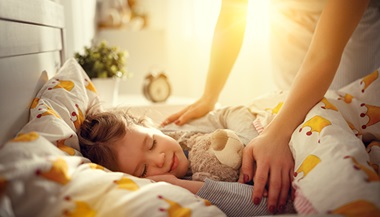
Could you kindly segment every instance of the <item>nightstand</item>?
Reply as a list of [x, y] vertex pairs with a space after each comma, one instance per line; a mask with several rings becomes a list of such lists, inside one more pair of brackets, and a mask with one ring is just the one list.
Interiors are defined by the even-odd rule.
[[175, 113], [179, 111], [183, 108], [187, 106], [196, 101], [194, 98], [182, 97], [174, 96], [170, 96], [166, 102], [160, 103], [154, 103], [147, 100], [143, 95], [137, 94], [122, 94], [118, 96], [117, 104], [115, 103], [116, 107], [124, 107], [129, 108], [131, 113], [140, 116], [146, 116], [152, 119], [155, 124], [159, 124], [166, 118], [170, 115]]

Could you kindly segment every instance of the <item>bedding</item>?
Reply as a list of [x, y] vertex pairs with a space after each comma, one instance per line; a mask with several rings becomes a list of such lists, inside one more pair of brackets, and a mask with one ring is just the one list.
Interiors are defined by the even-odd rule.
[[[290, 147], [295, 161], [295, 165], [293, 186], [296, 190], [294, 205], [299, 214], [341, 214], [345, 216], [380, 216], [380, 117], [380, 86], [379, 69], [367, 76], [354, 82], [339, 90], [328, 92], [323, 100], [316, 105], [308, 114], [305, 119], [293, 133], [290, 143]], [[194, 131], [211, 132], [218, 128], [226, 128], [236, 130], [244, 143], [246, 144], [266, 127], [279, 111], [287, 95], [286, 91], [276, 91], [257, 98], [245, 106], [223, 108], [212, 112], [204, 117], [190, 122], [180, 127], [172, 124], [161, 129], [165, 132], [178, 131]], [[243, 123], [250, 123], [255, 132]]]
[[164, 182], [154, 182], [148, 179], [137, 178], [123, 173], [114, 172], [93, 163], [81, 156], [77, 137], [75, 133], [82, 121], [88, 106], [99, 101], [95, 88], [84, 71], [74, 59], [68, 59], [56, 75], [47, 82], [37, 94], [30, 107], [30, 120], [21, 130], [17, 136], [4, 144], [0, 145], [0, 216], [162, 216], [226, 216], [216, 206], [184, 189]]
[[[379, 169], [380, 161], [380, 143], [375, 141], [380, 141], [380, 84], [379, 71], [377, 70], [367, 76], [337, 91], [328, 92], [323, 100], [310, 110], [304, 121], [293, 133], [289, 144], [295, 161], [295, 169], [293, 186], [296, 190], [294, 205], [297, 212], [302, 214], [333, 213], [351, 216], [380, 216], [380, 173]], [[249, 105], [251, 112], [258, 116], [253, 125], [260, 131], [272, 120], [276, 113], [280, 110], [286, 96], [286, 92], [280, 92], [256, 100]]]
[[[30, 109], [30, 119], [17, 136], [1, 146], [0, 153], [0, 216], [226, 216], [223, 212], [214, 205], [182, 188], [163, 182], [154, 182], [148, 179], [144, 179], [117, 172], [112, 172], [101, 166], [92, 163], [81, 155], [77, 138], [75, 133], [90, 105], [99, 101], [95, 88], [83, 70], [74, 59], [69, 59], [61, 68], [59, 72], [42, 87], [31, 104]], [[379, 72], [376, 71], [370, 75], [336, 92], [330, 92], [308, 115], [305, 120], [294, 133], [290, 145], [296, 162], [294, 187], [298, 190], [294, 204], [298, 212], [307, 214], [326, 213], [350, 215], [365, 211], [371, 215], [379, 215], [380, 189], [379, 169], [380, 159], [380, 148], [378, 143], [373, 143], [365, 148], [364, 144], [379, 138], [379, 94], [380, 85]], [[250, 112], [257, 116], [253, 124], [259, 130], [263, 128], [279, 110], [286, 93], [260, 97], [249, 104]], [[240, 120], [247, 114], [241, 114]], [[238, 122], [235, 127], [241, 127]], [[208, 130], [207, 125], [202, 128]]]

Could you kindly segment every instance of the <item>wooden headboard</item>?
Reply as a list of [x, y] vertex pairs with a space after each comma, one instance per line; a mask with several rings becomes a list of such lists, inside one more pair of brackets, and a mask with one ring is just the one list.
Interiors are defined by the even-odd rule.
[[64, 61], [64, 10], [62, 5], [52, 0], [0, 0], [0, 101], [1, 105], [0, 116], [0, 147], [6, 141], [15, 136], [20, 129], [28, 122], [29, 116], [29, 108], [33, 99], [38, 91], [49, 78], [54, 75]]

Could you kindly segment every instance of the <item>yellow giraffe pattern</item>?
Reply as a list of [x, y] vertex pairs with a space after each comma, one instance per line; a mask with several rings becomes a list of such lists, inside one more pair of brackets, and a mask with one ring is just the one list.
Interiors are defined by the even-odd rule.
[[361, 112], [360, 117], [363, 117], [362, 118], [367, 116], [369, 120], [368, 121], [365, 125], [362, 125], [362, 129], [366, 129], [366, 128], [379, 122], [380, 120], [380, 107], [371, 105], [363, 104], [360, 106], [368, 108], [366, 113], [362, 113]]
[[370, 182], [379, 182], [380, 180], [380, 178], [377, 173], [368, 167], [364, 165], [359, 163], [355, 158], [350, 156], [346, 156], [345, 159], [350, 158], [351, 158], [354, 164], [354, 168], [363, 171], [367, 176], [367, 181]]
[[283, 106], [283, 102], [279, 102], [275, 107], [271, 109], [269, 108], [265, 109], [268, 110], [269, 110], [273, 113], [271, 114], [278, 114], [278, 113], [282, 107]]
[[135, 191], [139, 189], [139, 187], [132, 179], [125, 177], [120, 178], [122, 179], [116, 180], [115, 179], [114, 183], [117, 184], [118, 188], [127, 190], [131, 191]]
[[318, 156], [314, 155], [308, 155], [297, 170], [294, 175], [295, 177], [302, 172], [303, 172], [303, 178], [307, 176], [308, 173], [318, 165], [321, 161], [321, 160]]
[[378, 79], [378, 74], [379, 74], [378, 70], [375, 70], [374, 72], [364, 77], [360, 83], [360, 84], [364, 84], [362, 91], [364, 93], [367, 88], [376, 80]]
[[59, 83], [58, 84], [51, 88], [48, 88], [48, 90], [56, 89], [61, 88], [66, 89], [64, 90], [71, 91], [74, 87], [74, 82], [73, 82], [69, 80], [57, 80], [59, 79], [55, 80]]
[[47, 179], [58, 183], [63, 185], [67, 184], [70, 180], [71, 179], [68, 174], [68, 167], [67, 163], [64, 159], [60, 158], [57, 158], [57, 159], [53, 161], [50, 170], [46, 171], [37, 170], [36, 173], [36, 174], [41, 176]]
[[318, 132], [319, 133], [326, 127], [332, 124], [331, 123], [331, 122], [325, 118], [321, 116], [317, 115], [316, 115], [304, 123], [300, 129], [299, 132], [301, 132], [304, 127], [310, 127], [310, 131], [307, 132], [306, 135], [310, 135], [314, 132]]
[[94, 217], [96, 214], [95, 210], [92, 209], [88, 203], [81, 201], [75, 201], [75, 209], [70, 211], [66, 210], [64, 212], [64, 216], [71, 217]]
[[[57, 147], [62, 151], [72, 156], [75, 155], [75, 149], [72, 148], [72, 147], [65, 145], [65, 141], [68, 139], [64, 139], [60, 140], [57, 140]], [[70, 139], [72, 137], [71, 135]]]
[[368, 201], [362, 200], [359, 200], [352, 202], [338, 208], [329, 213], [333, 214], [337, 214], [342, 215], [346, 217], [379, 217], [380, 215], [380, 210], [372, 203]]
[[60, 115], [53, 109], [47, 105], [45, 104], [44, 104], [46, 107], [46, 111], [45, 111], [42, 113], [37, 115], [37, 118], [41, 118], [41, 117], [49, 115], [53, 115], [58, 118], [61, 119]]
[[337, 107], [331, 103], [324, 97], [321, 101], [321, 102], [325, 104], [325, 105], [320, 108], [333, 110], [335, 111], [338, 111]]
[[97, 92], [95, 87], [91, 81], [87, 79], [85, 79], [85, 81], [86, 87], [85, 85], [86, 89], [87, 89], [95, 93]]
[[29, 142], [37, 140], [39, 138], [39, 134], [36, 132], [33, 131], [25, 134], [20, 134], [16, 137], [11, 140], [13, 142]]
[[191, 215], [191, 210], [192, 209], [183, 207], [178, 203], [173, 201], [163, 197], [164, 196], [159, 195], [158, 198], [164, 201], [169, 204], [169, 208], [166, 209], [162, 208], [161, 207], [160, 211], [167, 211], [169, 217], [179, 217], [177, 216], [186, 217], [190, 217]]

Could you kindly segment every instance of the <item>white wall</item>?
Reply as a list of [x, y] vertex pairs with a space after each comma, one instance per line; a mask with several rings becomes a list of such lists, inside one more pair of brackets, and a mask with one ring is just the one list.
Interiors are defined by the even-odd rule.
[[[202, 93], [207, 74], [210, 49], [213, 31], [219, 11], [221, 1], [189, 0], [167, 0], [167, 23], [166, 28], [167, 34], [168, 56], [168, 72], [170, 73], [175, 94], [198, 98]], [[253, 98], [274, 89], [274, 86], [270, 66], [268, 25], [269, 19], [267, 10], [269, 1], [249, 1], [249, 15], [246, 34], [242, 49], [228, 81], [220, 97], [220, 102], [224, 105], [244, 104], [248, 102]]]
[[74, 52], [81, 52], [84, 46], [90, 46], [91, 42], [95, 35], [96, 29], [95, 22], [96, 0], [61, 0], [62, 5], [63, 4], [65, 12], [65, 39], [66, 59], [74, 56]]
[[[128, 70], [134, 73], [134, 77], [125, 82], [121, 86], [121, 93], [141, 93], [143, 78], [150, 69], [155, 68], [164, 70], [168, 74], [172, 85], [173, 95], [197, 98], [202, 94], [207, 72], [213, 30], [215, 25], [221, 1], [209, 0], [139, 0], [140, 4], [149, 15], [149, 28], [138, 33], [129, 31], [103, 31], [98, 34], [97, 40], [106, 39], [126, 50], [131, 54], [128, 60]], [[269, 1], [251, 1], [249, 5], [249, 16], [246, 37], [240, 54], [227, 83], [220, 97], [220, 102], [224, 105], [242, 104], [247, 103], [254, 97], [258, 96], [274, 89], [269, 57], [268, 32], [268, 18], [266, 9]]]

